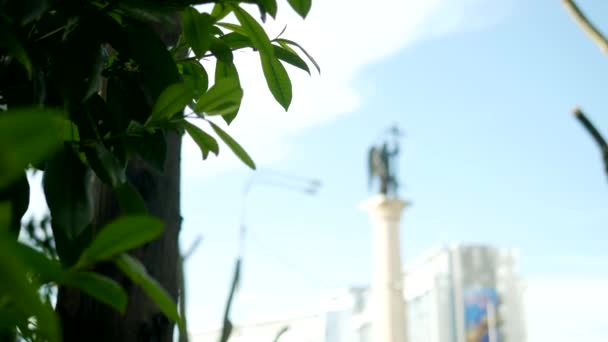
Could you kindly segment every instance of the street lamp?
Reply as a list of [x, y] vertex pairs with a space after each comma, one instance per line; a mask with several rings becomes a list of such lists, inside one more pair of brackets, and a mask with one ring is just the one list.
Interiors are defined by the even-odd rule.
[[315, 195], [321, 186], [321, 181], [317, 179], [303, 177], [272, 170], [260, 170], [253, 174], [246, 183], [243, 190], [241, 212], [240, 226], [239, 243], [239, 256], [243, 257], [247, 234], [246, 217], [247, 211], [247, 199], [253, 187], [263, 185], [299, 192], [310, 195]]
[[232, 330], [232, 324], [230, 320], [230, 312], [236, 289], [241, 282], [242, 266], [244, 256], [247, 232], [245, 223], [247, 199], [250, 192], [254, 185], [259, 185], [272, 186], [301, 192], [312, 195], [316, 193], [322, 184], [319, 180], [300, 177], [276, 171], [266, 170], [255, 172], [246, 183], [243, 191], [241, 216], [239, 238], [239, 246], [238, 255], [236, 260], [235, 269], [230, 292], [227, 300], [223, 319], [224, 323], [221, 334], [221, 340], [227, 340]]

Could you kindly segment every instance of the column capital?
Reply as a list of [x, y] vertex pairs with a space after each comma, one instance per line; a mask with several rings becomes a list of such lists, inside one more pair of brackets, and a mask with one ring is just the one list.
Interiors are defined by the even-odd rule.
[[381, 194], [378, 194], [364, 201], [359, 205], [360, 209], [369, 213], [374, 216], [379, 216], [387, 218], [399, 218], [403, 209], [407, 207], [411, 206], [411, 202], [401, 199], [397, 197], [392, 197]]

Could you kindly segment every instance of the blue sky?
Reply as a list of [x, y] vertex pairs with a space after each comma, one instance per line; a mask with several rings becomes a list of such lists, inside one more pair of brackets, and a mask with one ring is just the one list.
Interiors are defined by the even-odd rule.
[[[402, 233], [402, 253], [405, 261], [436, 245], [449, 242], [484, 243], [520, 250], [520, 269], [529, 286], [526, 299], [530, 341], [605, 341], [608, 337], [608, 321], [602, 313], [608, 301], [607, 197], [608, 187], [597, 148], [570, 113], [573, 106], [580, 105], [598, 126], [608, 134], [608, 58], [579, 30], [558, 1], [485, 1], [481, 0], [381, 1], [372, 8], [364, 1], [350, 1], [350, 15], [339, 12], [344, 1], [315, 2], [310, 18], [303, 23], [288, 14], [284, 22], [270, 24], [270, 32], [288, 21], [287, 35], [303, 43], [323, 66], [322, 74], [309, 77], [290, 69], [294, 82], [294, 102], [288, 114], [281, 111], [273, 102], [248, 56], [242, 56], [246, 104], [233, 127], [228, 128], [250, 152], [261, 168], [323, 180], [323, 187], [316, 196], [256, 184], [247, 198], [247, 224], [252, 236], [247, 245], [243, 285], [234, 307], [236, 316], [245, 319], [271, 313], [292, 312], [322, 300], [336, 288], [369, 283], [371, 246], [368, 217], [357, 207], [367, 196], [366, 151], [384, 128], [397, 122], [406, 132], [400, 164], [400, 177], [405, 186], [401, 195], [415, 204], [405, 214]], [[187, 265], [191, 330], [195, 332], [219, 325], [233, 265], [244, 185], [252, 175], [227, 152], [208, 162], [200, 162], [191, 142], [184, 143], [183, 244], [186, 248], [198, 234], [204, 240]], [[589, 2], [582, 8], [607, 31], [608, 3]]]
[[[373, 7], [363, 0], [316, 0], [308, 20], [299, 20], [283, 3], [279, 10], [279, 21], [268, 23], [268, 31], [278, 33], [287, 22], [286, 36], [302, 43], [320, 62], [323, 74], [310, 77], [291, 68], [295, 96], [289, 113], [281, 110], [265, 87], [254, 53], [242, 53], [236, 58], [245, 90], [244, 105], [235, 123], [226, 129], [252, 154], [261, 171], [257, 177], [270, 177], [262, 170], [273, 170], [322, 180], [322, 190], [315, 196], [260, 184], [253, 186], [247, 198], [247, 226], [251, 234], [247, 243], [242, 286], [233, 308], [237, 318], [247, 319], [310, 308], [340, 288], [370, 283], [371, 232], [368, 218], [357, 206], [371, 194], [367, 187], [366, 154], [380, 132], [395, 122], [406, 131], [399, 168], [403, 197], [414, 203], [405, 213], [402, 234], [402, 253], [404, 262], [439, 244], [452, 242], [483, 243], [520, 250], [520, 269], [528, 284], [526, 300], [530, 342], [608, 341], [608, 320], [603, 310], [608, 304], [608, 235], [607, 184], [597, 147], [571, 114], [571, 108], [579, 104], [601, 130], [608, 134], [608, 60], [572, 21], [558, 1], [490, 0], [376, 0]], [[182, 244], [186, 249], [198, 235], [204, 239], [187, 264], [189, 325], [194, 334], [219, 325], [237, 251], [244, 185], [253, 175], [225, 147], [218, 157], [202, 162], [194, 144], [185, 139], [183, 153], [183, 217]], [[608, 33], [608, 2], [587, 1], [583, 9]], [[33, 193], [33, 209], [45, 207], [40, 193]]]
[[[271, 32], [289, 22], [287, 35], [303, 43], [322, 65], [322, 74], [310, 77], [289, 69], [294, 79], [294, 102], [288, 114], [279, 110], [264, 87], [256, 63], [240, 55], [245, 88], [245, 104], [236, 123], [229, 129], [248, 149], [261, 168], [321, 179], [324, 186], [316, 196], [256, 184], [247, 198], [247, 225], [252, 235], [247, 244], [243, 285], [234, 307], [236, 317], [246, 319], [272, 313], [293, 312], [320, 301], [337, 288], [370, 282], [370, 230], [367, 216], [356, 207], [367, 197], [366, 152], [381, 131], [396, 122], [406, 131], [400, 165], [403, 197], [415, 203], [405, 214], [402, 235], [402, 253], [405, 261], [439, 244], [451, 242], [484, 243], [520, 250], [520, 269], [529, 286], [526, 299], [530, 341], [605, 341], [608, 337], [608, 322], [602, 312], [608, 301], [605, 289], [608, 284], [608, 239], [606, 203], [608, 188], [597, 148], [570, 113], [573, 106], [580, 105], [600, 128], [608, 129], [608, 60], [572, 21], [558, 1], [494, 1], [470, 0], [398, 1], [383, 0], [371, 7], [366, 1], [316, 1], [309, 19], [303, 22], [288, 14], [286, 6], [279, 10], [287, 19], [269, 26]], [[235, 258], [243, 187], [252, 175], [227, 152], [208, 162], [201, 163], [191, 141], [184, 146], [183, 227], [182, 242], [186, 248], [198, 234], [204, 240], [187, 265], [191, 330], [196, 333], [219, 324]], [[583, 9], [608, 32], [608, 22], [600, 23], [608, 11], [608, 3], [590, 2]], [[349, 6], [349, 15], [339, 11]]]

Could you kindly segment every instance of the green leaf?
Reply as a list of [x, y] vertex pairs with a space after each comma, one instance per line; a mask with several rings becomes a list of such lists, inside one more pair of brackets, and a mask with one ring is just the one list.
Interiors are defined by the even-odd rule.
[[[216, 63], [215, 72], [215, 81], [216, 83], [224, 79], [229, 79], [236, 80], [240, 85], [240, 81], [238, 71], [234, 63], [232, 62], [228, 62], [218, 59]], [[238, 107], [230, 113], [222, 115], [222, 119], [229, 125], [236, 117], [239, 111], [240, 107], [240, 102]]]
[[183, 123], [185, 129], [195, 142], [196, 142], [200, 149], [202, 154], [203, 160], [206, 159], [210, 151], [214, 153], [217, 156], [219, 152], [219, 147], [217, 141], [211, 136], [205, 132], [197, 126], [189, 122], [184, 120]]
[[241, 24], [244, 32], [238, 32], [244, 34], [250, 38], [252, 42], [254, 47], [261, 53], [273, 56], [273, 51], [271, 42], [265, 31], [259, 23], [248, 13], [237, 5], [229, 4], [238, 20]]
[[96, 261], [106, 260], [116, 255], [140, 246], [157, 238], [163, 232], [163, 223], [158, 219], [150, 216], [136, 215], [132, 215], [119, 218], [102, 228], [89, 247], [83, 251], [77, 267], [82, 267]]
[[247, 30], [241, 26], [236, 24], [223, 22], [219, 22], [221, 23], [217, 23], [218, 26], [223, 27], [232, 31], [235, 33], [238, 33], [242, 35], [247, 36]]
[[167, 317], [177, 323], [180, 327], [180, 331], [184, 331], [185, 328], [183, 322], [178, 313], [177, 306], [175, 302], [167, 292], [155, 279], [150, 276], [140, 261], [127, 254], [123, 254], [116, 258], [115, 261], [116, 265], [136, 284], [140, 286], [144, 291]]
[[193, 93], [187, 85], [183, 83], [177, 83], [169, 86], [162, 92], [156, 101], [152, 109], [152, 113], [148, 119], [146, 124], [157, 122], [171, 118], [173, 115], [180, 112], [192, 101]]
[[304, 60], [300, 57], [297, 54], [293, 53], [291, 49], [286, 49], [280, 46], [273, 45], [275, 56], [279, 59], [288, 63], [305, 71], [310, 75], [310, 70], [308, 66]]
[[226, 78], [220, 80], [216, 83], [204, 94], [200, 97], [194, 107], [194, 112], [199, 113], [203, 112], [209, 115], [227, 115], [232, 114], [239, 108], [243, 95], [243, 91], [238, 80], [238, 79]]
[[292, 85], [288, 74], [281, 62], [273, 55], [267, 55], [261, 52], [260, 55], [263, 70], [268, 86], [276, 101], [280, 103], [287, 112], [292, 99]]
[[135, 141], [136, 146], [135, 150], [140, 157], [150, 165], [160, 172], [164, 172], [164, 170], [167, 152], [167, 144], [165, 135], [162, 129], [158, 129], [151, 133], [146, 131], [142, 132], [142, 136]]
[[69, 239], [63, 230], [55, 223], [53, 218], [51, 218], [51, 226], [53, 231], [53, 235], [57, 253], [61, 263], [64, 267], [70, 267], [75, 264], [76, 264], [85, 248], [89, 246], [93, 238], [93, 229], [91, 223], [74, 239]]
[[183, 74], [184, 82], [190, 89], [194, 96], [198, 98], [207, 91], [209, 82], [208, 75], [204, 67], [197, 61], [189, 61], [181, 64]]
[[224, 142], [235, 154], [239, 159], [252, 169], [255, 170], [256, 168], [255, 163], [243, 148], [230, 136], [218, 126], [209, 120], [210, 125], [216, 133]]
[[240, 84], [239, 76], [238, 71], [234, 63], [230, 62], [226, 62], [218, 59], [216, 62], [215, 73], [214, 77], [216, 83], [224, 79], [229, 79], [236, 80]]
[[236, 32], [231, 32], [219, 38], [231, 49], [239, 49], [247, 47], [254, 47], [251, 41], [246, 35]]
[[288, 2], [291, 6], [302, 18], [306, 18], [311, 8], [312, 2], [312, 0], [288, 0]]
[[0, 189], [0, 203], [4, 203], [9, 206], [8, 221], [5, 227], [0, 222], [0, 230], [7, 226], [17, 240], [21, 227], [21, 220], [28, 208], [30, 197], [30, 189], [28, 179], [25, 171], [23, 171], [19, 177], [8, 186]]
[[321, 72], [320, 68], [318, 64], [314, 59], [302, 46], [295, 42], [287, 39], [281, 38], [279, 38], [275, 40], [280, 44], [285, 47], [289, 45], [295, 46], [299, 48], [307, 57], [313, 64], [319, 73]]
[[276, 18], [277, 10], [277, 4], [276, 0], [259, 0], [259, 2], [262, 6], [265, 11], [270, 14], [272, 18]]
[[27, 74], [28, 79], [32, 80], [32, 75], [33, 69], [32, 64], [30, 60], [26, 51], [15, 35], [7, 29], [9, 28], [4, 25], [0, 25], [0, 48], [6, 51], [22, 64]]
[[2, 274], [2, 281], [0, 281], [0, 292], [2, 295], [3, 301], [8, 299], [14, 309], [12, 312], [16, 314], [12, 317], [18, 319], [17, 315], [24, 315], [26, 320], [33, 316], [36, 320], [37, 324], [37, 333], [40, 340], [47, 340], [53, 342], [60, 342], [60, 337], [59, 322], [56, 314], [48, 303], [43, 303], [39, 295], [37, 286], [28, 275], [26, 271], [27, 267], [20, 256], [19, 249], [19, 243], [8, 237], [0, 230], [0, 274]]
[[12, 206], [10, 202], [8, 201], [3, 201], [1, 202], [0, 203], [0, 234], [4, 234], [4, 230], [8, 229], [11, 223], [12, 217]]
[[199, 13], [194, 7], [189, 7], [183, 12], [182, 19], [182, 29], [186, 40], [190, 45], [197, 58], [201, 58], [204, 56], [205, 52], [209, 50], [210, 46], [210, 31], [212, 24], [212, 18], [206, 13]]
[[31, 272], [39, 277], [39, 283], [46, 283], [60, 279], [63, 273], [61, 266], [56, 260], [52, 259], [43, 253], [29, 246], [20, 243], [16, 245], [16, 249], [17, 257], [24, 262], [25, 271]]
[[[216, 61], [215, 74], [215, 81], [216, 83], [223, 79], [229, 79], [236, 80], [240, 85], [240, 81], [238, 71], [234, 63], [219, 59]], [[238, 107], [230, 113], [222, 115], [222, 119], [229, 125], [236, 117], [240, 108], [240, 102]]]
[[143, 199], [135, 187], [128, 181], [120, 186], [114, 189], [114, 191], [117, 197], [119, 205], [122, 211], [127, 214], [147, 214], [148, 212], [145, 203]]
[[105, 59], [105, 52], [98, 28], [101, 23], [96, 18], [92, 16], [83, 21], [76, 17], [69, 21], [69, 26], [63, 32], [61, 43], [61, 49], [57, 49], [57, 55], [53, 56], [54, 63], [51, 63], [51, 70], [49, 74], [64, 101], [71, 105], [76, 104], [88, 99], [92, 95], [98, 92], [100, 85]]
[[53, 221], [52, 227], [54, 232], [61, 230], [69, 240], [73, 240], [83, 232], [93, 219], [93, 199], [91, 189], [91, 171], [80, 159], [77, 153], [69, 144], [65, 144], [47, 163], [43, 179], [43, 187], [45, 196]]
[[215, 20], [216, 22], [223, 19], [225, 17], [230, 13], [230, 9], [222, 3], [218, 1], [214, 6], [212, 10], [211, 15]]
[[141, 22], [125, 18], [123, 26], [111, 19], [104, 23], [104, 32], [107, 42], [111, 44], [114, 49], [124, 56], [125, 60], [132, 59], [137, 65], [141, 82], [152, 99], [156, 99], [165, 88], [171, 84], [178, 83], [182, 80], [173, 57], [162, 40], [159, 35], [151, 26]]
[[88, 162], [91, 167], [100, 180], [113, 188], [116, 188], [123, 184], [127, 181], [124, 167], [116, 157], [103, 144], [98, 142], [91, 147], [87, 147], [84, 151]]
[[60, 145], [63, 138], [61, 134], [66, 116], [63, 112], [51, 109], [25, 108], [21, 109], [12, 109], [0, 115], [0, 189], [11, 183], [22, 175], [23, 171], [30, 163], [37, 164], [46, 158]]
[[67, 271], [58, 281], [59, 284], [79, 289], [101, 302], [110, 306], [119, 312], [124, 313], [126, 309], [128, 298], [126, 291], [115, 281], [108, 277], [92, 272], [85, 272]]

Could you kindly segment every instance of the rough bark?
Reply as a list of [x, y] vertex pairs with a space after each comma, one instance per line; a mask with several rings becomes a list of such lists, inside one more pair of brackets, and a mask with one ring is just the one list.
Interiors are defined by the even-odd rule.
[[[97, 271], [113, 278], [123, 285], [130, 297], [126, 313], [122, 315], [105, 305], [74, 289], [60, 287], [58, 299], [57, 310], [61, 318], [65, 342], [96, 341], [122, 341], [137, 342], [160, 341], [167, 342], [172, 341], [174, 324], [167, 319], [139, 287], [134, 285], [111, 264], [102, 264], [97, 267]], [[160, 238], [132, 252], [146, 267], [151, 276], [158, 280], [173, 298], [177, 301], [178, 291], [177, 265], [179, 256], [178, 241], [181, 220], [179, 191], [180, 179], [180, 154], [181, 138], [179, 134], [171, 132], [167, 134], [168, 151], [164, 174], [160, 174], [140, 160], [134, 160], [127, 169], [128, 177], [145, 199], [149, 212], [165, 222], [165, 231]], [[120, 212], [111, 189], [101, 184], [97, 184], [97, 197], [95, 226], [99, 227], [117, 217]]]
[[[128, 307], [124, 315], [97, 301], [77, 290], [63, 287], [59, 289], [58, 300], [56, 309], [61, 318], [61, 323], [65, 342], [99, 341], [126, 342], [169, 342], [173, 340], [174, 323], [168, 320], [156, 306], [139, 287], [133, 284], [112, 264], [101, 264], [96, 267], [96, 271], [115, 279], [125, 288], [129, 297]], [[180, 165], [181, 135], [173, 131], [166, 131], [167, 155], [164, 174], [160, 173], [139, 159], [132, 160], [127, 169], [127, 176], [142, 196], [150, 214], [159, 218], [165, 223], [165, 230], [160, 238], [130, 253], [144, 264], [149, 274], [161, 284], [176, 302], [178, 297], [178, 280], [177, 268], [179, 257], [178, 239], [181, 222], [180, 207]], [[107, 186], [97, 182], [95, 186], [96, 201], [94, 227], [99, 228], [121, 214], [115, 196]], [[179, 16], [175, 14], [172, 27], [154, 25], [167, 45], [175, 44], [179, 36]]]

